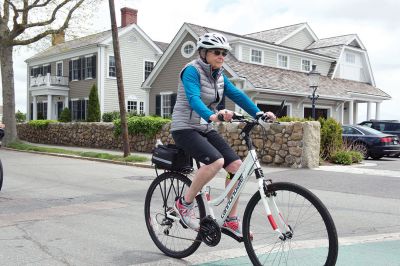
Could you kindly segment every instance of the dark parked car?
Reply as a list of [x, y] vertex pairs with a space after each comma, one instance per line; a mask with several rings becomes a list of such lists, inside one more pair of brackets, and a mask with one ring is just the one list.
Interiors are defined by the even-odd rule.
[[2, 128], [0, 128], [0, 142], [4, 136], [4, 129]]
[[[358, 124], [370, 127], [384, 133], [392, 135], [397, 135], [400, 140], [400, 121], [396, 120], [371, 120], [367, 121], [364, 121]], [[393, 156], [398, 157], [400, 156], [400, 152], [398, 153], [393, 155]]]
[[352, 149], [359, 151], [363, 154], [364, 158], [372, 157], [374, 159], [379, 159], [386, 155], [391, 155], [399, 153], [400, 149], [399, 138], [395, 135], [386, 134], [366, 126], [354, 125], [343, 125], [342, 127], [343, 131], [342, 135], [344, 143], [352, 147]]

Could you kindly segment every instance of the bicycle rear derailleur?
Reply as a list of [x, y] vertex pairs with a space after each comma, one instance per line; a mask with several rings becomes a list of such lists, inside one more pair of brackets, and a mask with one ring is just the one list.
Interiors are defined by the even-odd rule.
[[200, 225], [200, 230], [199, 232], [203, 242], [207, 245], [212, 247], [217, 245], [220, 241], [221, 237], [221, 231], [219, 226], [215, 220], [209, 215], [208, 215], [201, 220]]

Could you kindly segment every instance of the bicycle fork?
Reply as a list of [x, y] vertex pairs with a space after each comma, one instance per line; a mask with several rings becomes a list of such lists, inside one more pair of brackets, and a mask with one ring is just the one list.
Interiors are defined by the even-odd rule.
[[279, 239], [283, 241], [287, 239], [291, 239], [293, 235], [292, 229], [284, 220], [276, 204], [274, 197], [276, 194], [272, 191], [268, 191], [266, 182], [263, 178], [259, 178], [259, 191], [267, 216], [269, 222], [272, 228], [277, 234]]

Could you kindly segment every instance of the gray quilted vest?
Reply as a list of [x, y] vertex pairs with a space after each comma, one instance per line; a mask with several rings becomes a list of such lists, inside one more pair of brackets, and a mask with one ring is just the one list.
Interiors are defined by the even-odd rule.
[[[200, 75], [201, 95], [201, 99], [210, 110], [214, 111], [218, 104], [222, 99], [224, 88], [224, 79], [222, 73], [222, 69], [220, 69], [215, 79], [212, 75], [211, 66], [205, 63], [200, 59], [196, 59], [186, 65], [182, 70], [180, 74], [180, 77], [185, 69], [190, 65], [195, 67]], [[188, 102], [182, 81], [179, 77], [179, 83], [176, 102], [174, 108], [172, 116], [171, 131], [186, 129], [193, 129], [204, 132], [207, 132], [213, 129], [212, 125], [203, 120], [191, 107]]]

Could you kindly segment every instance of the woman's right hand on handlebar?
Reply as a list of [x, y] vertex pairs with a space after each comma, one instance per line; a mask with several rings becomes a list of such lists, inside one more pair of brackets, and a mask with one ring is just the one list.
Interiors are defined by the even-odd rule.
[[211, 115], [209, 119], [213, 122], [219, 122], [224, 121], [228, 122], [231, 121], [234, 114], [234, 112], [226, 109], [222, 109], [224, 110], [220, 110], [215, 114]]

